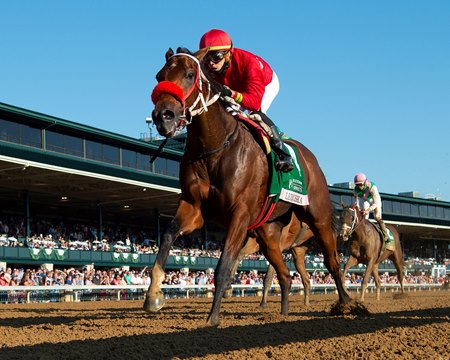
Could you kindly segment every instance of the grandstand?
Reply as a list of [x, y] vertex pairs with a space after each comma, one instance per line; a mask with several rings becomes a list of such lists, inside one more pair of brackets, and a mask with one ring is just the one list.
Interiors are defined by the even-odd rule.
[[[1, 203], [0, 218], [13, 217], [24, 220], [24, 239], [30, 238], [30, 224], [38, 219], [46, 219], [55, 222], [86, 224], [95, 227], [96, 240], [104, 239], [105, 229], [112, 226], [135, 228], [154, 236], [150, 239], [159, 245], [163, 228], [174, 215], [179, 195], [178, 167], [183, 151], [183, 137], [173, 140], [159, 153], [154, 162], [150, 162], [157, 152], [161, 141], [132, 138], [40, 113], [6, 104], [0, 102], [0, 195]], [[387, 223], [395, 224], [400, 232], [405, 255], [410, 258], [434, 258], [438, 263], [450, 258], [450, 202], [418, 198], [414, 192], [397, 195], [382, 193], [384, 218]], [[112, 255], [86, 254], [82, 255], [66, 254], [64, 264], [80, 265], [94, 261], [106, 266], [117, 263]], [[341, 202], [349, 204], [352, 200], [352, 183], [329, 185], [332, 202], [339, 209]], [[0, 262], [15, 262], [28, 261], [35, 263], [26, 252], [10, 251], [0, 247]], [[206, 228], [198, 234], [207, 249], [207, 237], [220, 238], [220, 228], [208, 223]], [[152, 264], [153, 256], [140, 258], [134, 265]], [[214, 266], [216, 260], [212, 259], [200, 265], [204, 267]], [[181, 266], [173, 258], [171, 264]], [[124, 241], [121, 237], [112, 241]], [[58, 261], [56, 254], [52, 260]], [[195, 266], [200, 266], [198, 260]]]

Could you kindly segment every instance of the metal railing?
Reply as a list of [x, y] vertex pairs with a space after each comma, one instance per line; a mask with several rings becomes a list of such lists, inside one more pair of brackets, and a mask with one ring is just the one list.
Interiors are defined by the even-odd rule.
[[[0, 287], [0, 304], [11, 303], [27, 303], [72, 302], [106, 300], [143, 300], [148, 287], [147, 285], [115, 285], [101, 286], [97, 285], [89, 286], [82, 286], [62, 285], [60, 286], [8, 286]], [[213, 297], [214, 291], [214, 285], [163, 285], [162, 289], [166, 298], [180, 298]], [[263, 284], [255, 285], [232, 285], [232, 292], [234, 297], [255, 296], [262, 296]], [[405, 291], [436, 290], [449, 290], [449, 288], [439, 284], [404, 284]], [[338, 293], [334, 284], [311, 285], [311, 294], [317, 294]], [[400, 284], [382, 284], [382, 292], [398, 292], [400, 289]], [[303, 285], [299, 284], [292, 284], [291, 294], [303, 294], [304, 290]], [[361, 284], [349, 284], [346, 288], [350, 291], [360, 292]], [[273, 295], [280, 294], [280, 289], [279, 285], [272, 285], [269, 294]], [[367, 291], [371, 292], [375, 292], [375, 284], [370, 283]]]

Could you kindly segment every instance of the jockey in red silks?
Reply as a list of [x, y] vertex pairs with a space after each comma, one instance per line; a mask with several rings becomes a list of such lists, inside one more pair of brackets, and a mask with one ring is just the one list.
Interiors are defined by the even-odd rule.
[[293, 167], [292, 159], [289, 153], [284, 150], [282, 141], [278, 129], [265, 113], [266, 113], [279, 90], [279, 83], [277, 75], [263, 59], [247, 51], [233, 47], [232, 41], [230, 37], [226, 32], [216, 29], [212, 29], [202, 36], [199, 47], [201, 49], [207, 48], [208, 51], [203, 60], [215, 77], [215, 80], [224, 86], [222, 95], [231, 97], [243, 108], [252, 112], [258, 113], [271, 130], [271, 146], [279, 158], [275, 165], [278, 169], [285, 172], [291, 171]]
[[354, 192], [355, 202], [359, 209], [359, 199], [363, 200], [363, 214], [367, 220], [369, 214], [372, 210], [374, 214], [374, 219], [376, 220], [383, 232], [383, 235], [385, 242], [388, 238], [386, 227], [382, 219], [382, 204], [381, 197], [379, 193], [378, 189], [375, 183], [368, 181], [366, 175], [363, 173], [357, 173], [354, 178], [355, 187]]

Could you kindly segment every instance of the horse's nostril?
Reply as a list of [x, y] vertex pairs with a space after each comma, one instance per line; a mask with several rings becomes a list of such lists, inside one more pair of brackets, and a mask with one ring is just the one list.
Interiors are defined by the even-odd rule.
[[170, 120], [174, 119], [175, 115], [173, 111], [169, 110], [166, 109], [161, 112], [161, 116], [163, 120]]

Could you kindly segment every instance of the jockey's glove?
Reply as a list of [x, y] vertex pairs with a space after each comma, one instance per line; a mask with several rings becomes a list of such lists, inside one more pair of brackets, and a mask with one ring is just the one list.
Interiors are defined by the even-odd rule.
[[222, 96], [225, 96], [233, 98], [237, 103], [241, 103], [243, 98], [243, 95], [240, 93], [230, 89], [228, 86], [224, 85], [222, 90], [221, 93]]

